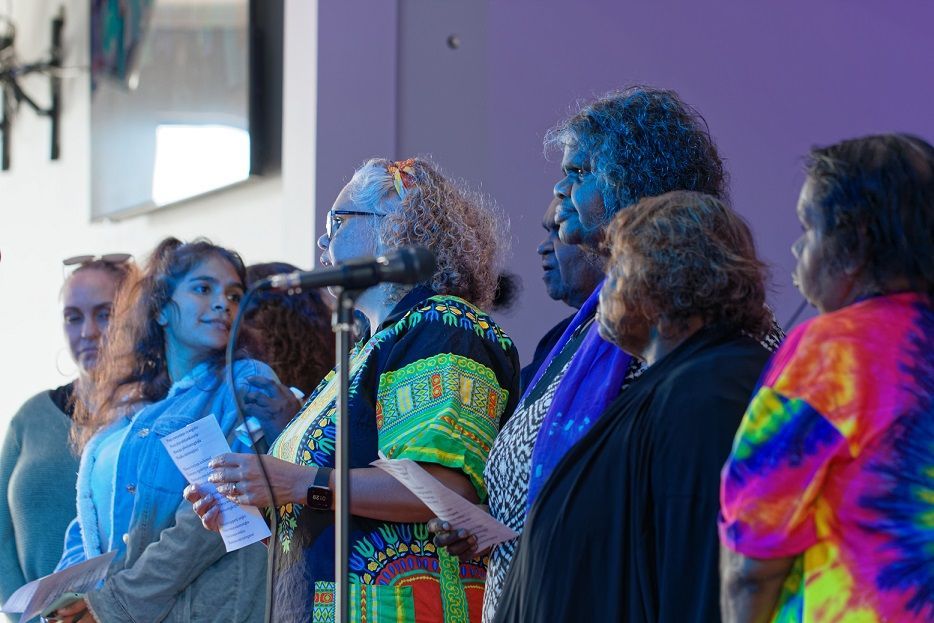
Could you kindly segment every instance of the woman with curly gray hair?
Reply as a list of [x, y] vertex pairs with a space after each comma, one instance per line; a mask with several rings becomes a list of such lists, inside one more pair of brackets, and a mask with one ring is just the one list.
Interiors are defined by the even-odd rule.
[[710, 622], [719, 621], [717, 517], [720, 469], [769, 352], [755, 338], [769, 327], [771, 316], [765, 306], [765, 266], [757, 257], [751, 232], [741, 218], [714, 197], [693, 192], [676, 192], [643, 200], [617, 215], [605, 235], [611, 252], [606, 284], [600, 294], [598, 326], [601, 336], [648, 365], [644, 373], [608, 407], [581, 441], [569, 450], [540, 493], [529, 515], [494, 621], [532, 623], [549, 621]]
[[[579, 246], [605, 261], [607, 253], [602, 243], [613, 215], [625, 211], [640, 199], [676, 190], [697, 191], [724, 198], [726, 183], [722, 163], [703, 118], [673, 91], [637, 86], [595, 100], [545, 134], [545, 146], [562, 151], [563, 176], [553, 188], [557, 203], [555, 219], [562, 243]], [[644, 364], [600, 337], [594, 319], [601, 286], [596, 287], [532, 379], [516, 410], [502, 430], [491, 450], [486, 473], [492, 515], [520, 534], [537, 496], [564, 456], [601, 416], [607, 406], [639, 376]], [[509, 568], [518, 546], [517, 538], [495, 545], [490, 554], [483, 620], [491, 621]], [[474, 542], [457, 527], [434, 522], [437, 544], [467, 558], [478, 555]]]
[[641, 86], [633, 86], [594, 101], [549, 131], [545, 138], [545, 145], [563, 152], [562, 166], [565, 176], [555, 187], [555, 195], [562, 200], [557, 209], [556, 220], [562, 241], [568, 244], [580, 244], [598, 251], [603, 234], [614, 214], [644, 198], [676, 190], [701, 192], [723, 199], [727, 198], [727, 176], [704, 118], [673, 91]]
[[[369, 465], [381, 453], [390, 458], [415, 460], [453, 491], [479, 504], [487, 499], [483, 469], [502, 415], [512, 409], [518, 397], [518, 356], [511, 340], [480, 307], [490, 304], [495, 288], [500, 241], [506, 239], [502, 225], [477, 196], [459, 187], [427, 161], [419, 158], [396, 162], [374, 158], [357, 170], [328, 213], [327, 231], [319, 241], [324, 266], [382, 253], [405, 244], [429, 248], [437, 257], [437, 269], [427, 282], [412, 286], [381, 284], [361, 294], [356, 304], [369, 321], [371, 337], [355, 346], [350, 360], [351, 498], [351, 612], [355, 620], [439, 621], [479, 620], [486, 567], [479, 558], [464, 562], [434, 547], [425, 523], [433, 513], [391, 476]], [[269, 507], [278, 514], [278, 530], [270, 545], [274, 550], [274, 620], [284, 622], [334, 619], [334, 519], [331, 495], [334, 462], [336, 375], [331, 371], [273, 445], [264, 461], [274, 496], [271, 500], [255, 456], [231, 453], [213, 461], [211, 478], [220, 493], [242, 504]], [[216, 498], [205, 489], [190, 487], [188, 497], [207, 528], [217, 530], [220, 517]]]

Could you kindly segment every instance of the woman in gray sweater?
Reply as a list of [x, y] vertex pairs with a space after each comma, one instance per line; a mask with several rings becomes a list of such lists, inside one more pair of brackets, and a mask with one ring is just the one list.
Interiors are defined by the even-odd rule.
[[12, 419], [0, 452], [0, 598], [4, 601], [22, 585], [52, 572], [61, 555], [65, 530], [75, 513], [75, 485], [78, 463], [68, 443], [75, 403], [89, 391], [91, 375], [97, 363], [101, 338], [108, 325], [116, 293], [131, 268], [129, 254], [112, 254], [101, 257], [85, 256], [65, 260], [66, 266], [78, 266], [67, 278], [62, 288], [63, 322], [70, 353], [78, 368], [78, 378], [59, 388], [43, 391], [26, 401]]

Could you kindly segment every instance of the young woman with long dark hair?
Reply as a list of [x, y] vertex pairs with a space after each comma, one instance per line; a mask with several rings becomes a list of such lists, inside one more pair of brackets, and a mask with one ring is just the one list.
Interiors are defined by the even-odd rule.
[[[259, 543], [227, 554], [219, 534], [206, 532], [181, 495], [186, 482], [160, 441], [163, 437], [206, 416], [214, 415], [233, 448], [248, 451], [236, 436], [237, 417], [234, 396], [224, 380], [224, 353], [231, 325], [244, 290], [245, 272], [241, 258], [234, 252], [201, 239], [186, 244], [170, 237], [157, 246], [138, 280], [130, 286], [119, 306], [110, 341], [105, 349], [98, 383], [82, 413], [83, 427], [76, 442], [83, 451], [78, 478], [78, 516], [69, 529], [60, 569], [114, 549], [118, 553], [102, 586], [56, 614], [80, 621], [254, 621], [263, 618], [264, 548]], [[267, 365], [242, 358], [233, 364], [237, 391], [246, 390], [248, 376], [276, 377]]]

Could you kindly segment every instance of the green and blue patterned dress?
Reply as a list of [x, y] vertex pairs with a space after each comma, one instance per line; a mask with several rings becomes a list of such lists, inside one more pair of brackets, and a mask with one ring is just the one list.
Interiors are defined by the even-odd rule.
[[[519, 358], [511, 340], [486, 314], [460, 298], [436, 295], [420, 286], [406, 296], [369, 340], [357, 344], [350, 356], [350, 402], [351, 468], [365, 467], [382, 452], [390, 458], [406, 458], [462, 471], [485, 501], [484, 465], [504, 413], [510, 414], [518, 397]], [[354, 621], [408, 621], [450, 623], [480, 620], [485, 572], [483, 560], [464, 563], [435, 549], [425, 524], [397, 523], [353, 516], [351, 527], [351, 610]], [[334, 513], [317, 511], [295, 503], [278, 508], [278, 531], [276, 536], [275, 617], [277, 621], [333, 621]], [[334, 467], [337, 378], [333, 370], [312, 394], [303, 408], [269, 450], [277, 458], [305, 465]]]

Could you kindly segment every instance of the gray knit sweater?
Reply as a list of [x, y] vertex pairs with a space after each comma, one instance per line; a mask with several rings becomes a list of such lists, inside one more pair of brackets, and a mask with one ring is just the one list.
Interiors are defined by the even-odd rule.
[[66, 528], [76, 513], [76, 480], [78, 464], [69, 447], [68, 439], [71, 419], [56, 406], [47, 390], [31, 398], [21, 407], [12, 420], [0, 451], [0, 596], [4, 601], [21, 585], [52, 572], [61, 556]]

